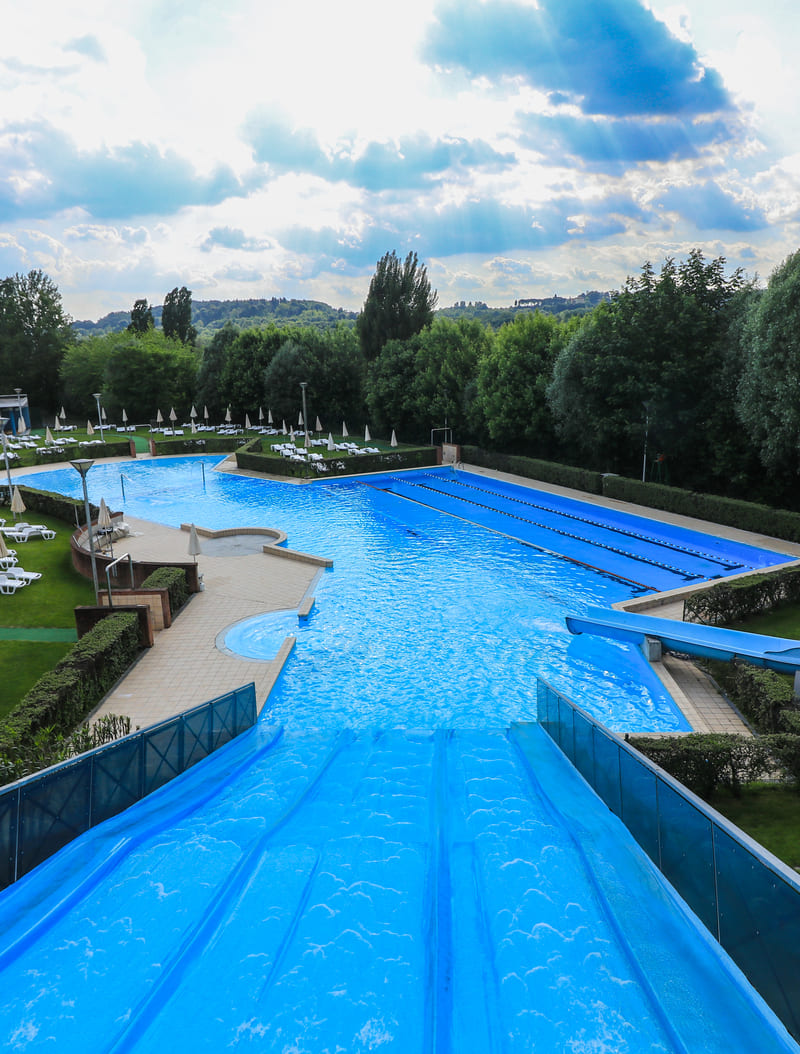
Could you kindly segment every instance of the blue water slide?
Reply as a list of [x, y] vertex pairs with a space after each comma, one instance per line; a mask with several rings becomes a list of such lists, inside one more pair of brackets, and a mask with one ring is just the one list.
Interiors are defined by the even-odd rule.
[[726, 661], [736, 658], [783, 673], [793, 673], [800, 669], [800, 641], [687, 622], [612, 609], [590, 608], [583, 617], [567, 616], [566, 621], [568, 629], [574, 634], [584, 633], [641, 645], [646, 638], [658, 639], [666, 650]]

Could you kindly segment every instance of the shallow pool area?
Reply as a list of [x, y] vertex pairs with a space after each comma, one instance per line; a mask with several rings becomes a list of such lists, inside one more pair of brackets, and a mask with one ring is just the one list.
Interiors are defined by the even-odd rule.
[[[725, 565], [763, 567], [784, 561], [782, 555], [615, 514], [537, 492], [450, 470], [295, 486], [214, 473], [209, 458], [118, 465], [97, 464], [89, 475], [91, 498], [119, 508], [114, 491], [124, 472], [126, 514], [171, 525], [192, 521], [210, 529], [262, 525], [286, 531], [288, 546], [334, 559], [333, 569], [318, 572], [307, 619], [288, 609], [242, 620], [222, 631], [216, 646], [265, 660], [289, 633], [296, 645], [255, 726], [127, 810], [91, 829], [0, 894], [0, 1043], [9, 1051], [157, 1052], [242, 1050], [286, 1054], [513, 1054], [662, 1054], [799, 1053], [795, 1041], [618, 820], [536, 722], [539, 676], [615, 729], [676, 730], [687, 724], [635, 647], [568, 633], [564, 617], [641, 594], [646, 582], [714, 578]], [[68, 470], [31, 476], [31, 485], [74, 494], [80, 481]]]

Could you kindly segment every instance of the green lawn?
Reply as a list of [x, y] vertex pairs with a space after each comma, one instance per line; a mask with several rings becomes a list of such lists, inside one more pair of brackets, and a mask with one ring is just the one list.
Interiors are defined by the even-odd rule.
[[[55, 540], [34, 539], [24, 543], [7, 542], [9, 547], [16, 549], [19, 565], [27, 570], [40, 572], [42, 577], [10, 595], [0, 595], [0, 626], [8, 630], [34, 628], [75, 629], [74, 610], [75, 605], [95, 603], [92, 582], [78, 574], [71, 565], [70, 538], [75, 526], [35, 512], [25, 513], [19, 518], [34, 523], [43, 523], [57, 531]], [[31, 641], [2, 639], [0, 643], [0, 717], [12, 709], [43, 673], [51, 669], [71, 646], [67, 641]], [[13, 518], [7, 507], [0, 507], [0, 515], [11, 525]]]
[[743, 788], [741, 799], [728, 793], [715, 795], [710, 804], [772, 853], [791, 867], [800, 869], [800, 793], [796, 789], [780, 785], [754, 784]]
[[792, 605], [778, 608], [770, 612], [753, 617], [737, 624], [732, 628], [758, 634], [785, 637], [792, 639], [800, 639], [800, 607]]

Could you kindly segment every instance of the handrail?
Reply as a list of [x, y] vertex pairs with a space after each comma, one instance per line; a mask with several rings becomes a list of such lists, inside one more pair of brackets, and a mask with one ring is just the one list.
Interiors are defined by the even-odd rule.
[[107, 587], [109, 608], [113, 608], [113, 599], [110, 578], [110, 572], [116, 565], [127, 560], [129, 568], [130, 578], [130, 589], [134, 590], [134, 578], [133, 561], [132, 556], [128, 553], [117, 558], [107, 565], [105, 569], [105, 573], [107, 582]]

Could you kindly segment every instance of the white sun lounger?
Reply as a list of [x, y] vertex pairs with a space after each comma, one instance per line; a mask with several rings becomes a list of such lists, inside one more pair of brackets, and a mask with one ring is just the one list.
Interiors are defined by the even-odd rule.
[[7, 579], [18, 580], [24, 583], [28, 583], [42, 578], [42, 574], [38, 572], [27, 571], [19, 567], [12, 567], [1, 573]]
[[28, 584], [25, 580], [19, 579], [13, 579], [9, 577], [4, 573], [0, 573], [0, 594], [9, 595], [15, 592], [19, 588], [21, 588]]

